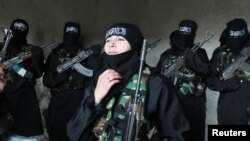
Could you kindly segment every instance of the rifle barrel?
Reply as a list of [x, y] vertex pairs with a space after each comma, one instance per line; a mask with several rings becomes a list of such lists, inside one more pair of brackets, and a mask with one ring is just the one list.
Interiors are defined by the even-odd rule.
[[[132, 136], [134, 131], [133, 127], [134, 129], [134, 122], [136, 117], [136, 113], [137, 105], [139, 101], [140, 96], [139, 93], [141, 78], [144, 65], [145, 58], [146, 54], [146, 45], [147, 41], [145, 38], [143, 41], [142, 52], [141, 50], [140, 65], [138, 75], [136, 86], [136, 88], [135, 95], [133, 100], [130, 101], [132, 101], [129, 105], [129, 114], [127, 128], [126, 130], [125, 141], [132, 141], [133, 137]], [[135, 137], [136, 139], [136, 134]]]

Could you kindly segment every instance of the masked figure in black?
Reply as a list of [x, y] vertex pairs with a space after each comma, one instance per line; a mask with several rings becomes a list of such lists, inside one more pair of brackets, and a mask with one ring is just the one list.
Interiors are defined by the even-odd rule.
[[[129, 103], [135, 94], [136, 79], [140, 64], [140, 54], [143, 38], [143, 36], [138, 26], [128, 23], [117, 23], [110, 27], [106, 34], [105, 39], [104, 52], [101, 57], [102, 58], [99, 70], [94, 77], [92, 83], [88, 83], [84, 91], [84, 98], [75, 116], [69, 121], [67, 129], [67, 133], [71, 141], [102, 141], [119, 140], [124, 141], [126, 133], [129, 111], [128, 113]], [[140, 103], [136, 112], [136, 120], [134, 126], [138, 125], [138, 130], [132, 131], [132, 140], [134, 140], [136, 133], [136, 138], [142, 141], [153, 140], [161, 141], [165, 140], [172, 141], [183, 141], [182, 132], [188, 129], [188, 125], [176, 97], [174, 89], [170, 83], [161, 74], [153, 74], [147, 65], [143, 70], [140, 93]], [[153, 137], [147, 136], [150, 130], [156, 132], [151, 132], [154, 136]]]
[[[79, 105], [84, 93], [83, 93], [86, 77], [79, 73], [74, 69], [69, 69], [61, 73], [57, 73], [57, 66], [62, 63], [76, 56], [79, 52], [83, 50], [82, 46], [79, 42], [80, 34], [80, 24], [73, 22], [67, 22], [64, 27], [63, 42], [57, 47], [53, 50], [46, 61], [46, 68], [43, 80], [44, 85], [50, 88], [52, 96], [49, 107], [49, 123], [48, 128], [50, 141], [67, 141], [69, 140], [66, 135], [66, 125], [71, 116], [75, 113], [78, 105]], [[82, 65], [86, 65], [86, 63], [83, 59]]]
[[167, 76], [170, 74], [166, 74], [167, 70], [173, 65], [178, 58], [183, 58], [183, 64], [181, 68], [169, 77], [175, 87], [177, 91], [177, 95], [183, 107], [187, 117], [190, 124], [190, 129], [185, 135], [186, 141], [205, 141], [205, 131], [206, 103], [205, 88], [206, 90], [205, 80], [209, 73], [208, 62], [209, 62], [206, 51], [200, 48], [196, 52], [192, 52], [191, 49], [194, 45], [194, 40], [196, 35], [197, 25], [194, 21], [190, 20], [185, 20], [180, 22], [179, 29], [171, 33], [170, 38], [170, 42], [171, 48], [163, 52], [158, 63], [156, 67], [156, 71], [161, 72]]
[[10, 41], [7, 50], [6, 55], [4, 59], [7, 60], [17, 56], [19, 53], [24, 52], [30, 55], [22, 63], [13, 65], [11, 69], [7, 71], [7, 83], [3, 93], [7, 98], [10, 103], [10, 108], [15, 122], [10, 131], [14, 134], [27, 137], [39, 135], [43, 134], [43, 130], [41, 116], [38, 101], [36, 97], [36, 93], [35, 89], [36, 79], [42, 76], [44, 64], [43, 65], [44, 58], [42, 50], [38, 47], [27, 43], [26, 37], [29, 31], [29, 26], [27, 22], [21, 19], [15, 19], [11, 24], [10, 28], [12, 31], [13, 36]]
[[[228, 22], [226, 28], [222, 33], [220, 38], [221, 46], [216, 48], [210, 61], [212, 75], [208, 80], [208, 87], [213, 90], [221, 92], [219, 97], [217, 110], [218, 118], [218, 124], [248, 124], [250, 116], [250, 97], [249, 93], [250, 89], [250, 82], [249, 84], [250, 76], [250, 70], [246, 68], [242, 67], [243, 66], [250, 66], [249, 54], [250, 38], [248, 29], [247, 24], [245, 20], [240, 18], [236, 18]], [[244, 56], [242, 55], [246, 56], [246, 60], [241, 66], [230, 78], [225, 75], [223, 75], [224, 70], [231, 64], [235, 62], [237, 57]]]

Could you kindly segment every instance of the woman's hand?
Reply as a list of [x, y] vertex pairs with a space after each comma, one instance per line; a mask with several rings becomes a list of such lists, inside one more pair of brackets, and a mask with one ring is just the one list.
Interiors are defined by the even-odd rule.
[[95, 100], [95, 104], [98, 104], [107, 94], [113, 85], [114, 85], [121, 82], [122, 77], [119, 73], [114, 70], [110, 69], [105, 70], [101, 75], [99, 75], [97, 83], [94, 94]]

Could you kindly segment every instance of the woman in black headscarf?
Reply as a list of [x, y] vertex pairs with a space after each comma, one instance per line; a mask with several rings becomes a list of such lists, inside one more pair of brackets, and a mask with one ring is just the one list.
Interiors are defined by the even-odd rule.
[[[140, 64], [140, 52], [142, 44], [143, 36], [140, 30], [136, 25], [127, 23], [118, 23], [108, 28], [110, 29], [106, 32], [105, 41], [104, 52], [102, 55], [102, 62], [99, 70], [93, 80], [91, 84], [86, 87], [84, 97], [76, 115], [68, 122], [67, 131], [68, 137], [73, 141], [90, 141], [99, 140], [103, 141], [108, 140], [124, 140], [125, 134], [127, 128], [128, 112], [128, 106], [135, 93], [136, 79]], [[141, 111], [137, 111], [136, 122], [137, 128], [137, 132], [133, 132], [133, 138], [137, 138], [141, 140], [147, 140], [151, 139], [162, 140], [167, 139], [170, 141], [179, 141], [183, 140], [182, 135], [182, 131], [187, 130], [188, 125], [180, 107], [177, 99], [175, 96], [175, 92], [172, 86], [164, 77], [159, 74], [152, 74], [148, 66], [146, 66], [143, 70], [140, 93], [141, 106], [140, 104]], [[156, 129], [153, 138], [147, 136], [150, 130]]]

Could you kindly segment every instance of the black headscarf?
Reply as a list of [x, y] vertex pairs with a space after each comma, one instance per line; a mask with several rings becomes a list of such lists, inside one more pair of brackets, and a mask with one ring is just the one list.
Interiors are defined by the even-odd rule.
[[29, 26], [27, 22], [25, 20], [21, 19], [15, 19], [11, 24], [10, 28], [12, 31], [13, 37], [10, 39], [9, 46], [7, 49], [8, 50], [20, 50], [23, 45], [27, 45], [27, 41], [26, 38], [29, 31]]
[[173, 34], [171, 38], [172, 38], [171, 45], [172, 43], [173, 48], [176, 48], [182, 50], [186, 49], [188, 47], [192, 47], [194, 44], [194, 40], [196, 35], [196, 31], [198, 27], [197, 23], [191, 20], [182, 20], [179, 25], [179, 29], [176, 31], [171, 34]]
[[245, 20], [240, 18], [236, 18], [228, 22], [227, 25], [226, 29], [222, 32], [220, 39], [220, 41], [222, 45], [225, 44], [225, 45], [233, 50], [242, 50], [243, 47], [244, 49], [245, 44], [249, 39], [249, 33], [247, 28], [247, 24]]
[[94, 80], [95, 84], [96, 84], [98, 77], [101, 73], [107, 69], [113, 69], [122, 75], [122, 82], [113, 86], [109, 93], [106, 97], [105, 99], [109, 99], [115, 95], [119, 95], [121, 91], [124, 86], [132, 76], [138, 72], [140, 64], [140, 52], [143, 40], [143, 36], [141, 31], [138, 26], [134, 25], [135, 24], [123, 23], [117, 23], [110, 27], [108, 31], [106, 33], [105, 39], [113, 35], [117, 35], [122, 36], [130, 43], [132, 50], [131, 50], [127, 52], [116, 55], [109, 55], [104, 52], [102, 55], [103, 59], [103, 62], [99, 72], [97, 72], [95, 77]]
[[63, 32], [63, 44], [71, 46], [77, 44], [78, 44], [79, 39], [80, 37], [80, 33], [81, 29], [80, 28], [80, 24], [79, 24], [75, 22], [68, 22], [64, 25]]
[[63, 41], [62, 46], [67, 50], [77, 50], [77, 49], [79, 46], [80, 30], [80, 24], [79, 24], [75, 22], [67, 22], [64, 27]]

